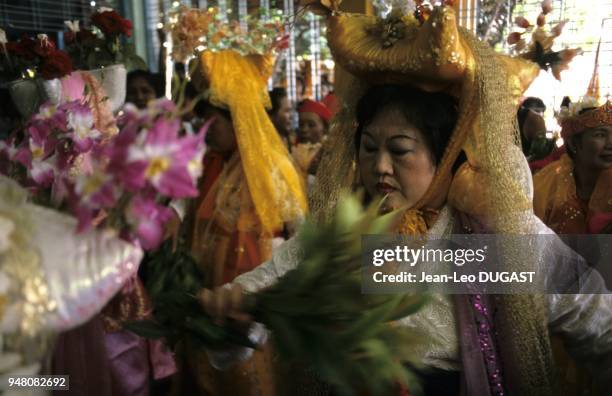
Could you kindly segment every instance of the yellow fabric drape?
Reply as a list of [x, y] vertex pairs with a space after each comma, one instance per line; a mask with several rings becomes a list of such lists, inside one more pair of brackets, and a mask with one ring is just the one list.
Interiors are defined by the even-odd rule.
[[288, 153], [266, 112], [265, 108], [270, 106], [270, 100], [267, 93], [267, 81], [272, 69], [274, 60], [271, 56], [257, 55], [243, 56], [231, 49], [217, 52], [205, 51], [201, 54], [200, 61], [201, 70], [209, 92], [209, 100], [213, 105], [227, 109], [231, 112], [233, 124], [245, 179], [264, 233], [270, 235], [276, 230], [282, 229], [284, 223], [293, 222], [306, 214], [307, 209], [306, 196], [303, 182], [291, 161]]

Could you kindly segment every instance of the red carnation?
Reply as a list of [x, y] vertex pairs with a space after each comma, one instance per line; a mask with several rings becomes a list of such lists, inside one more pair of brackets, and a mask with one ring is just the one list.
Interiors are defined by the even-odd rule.
[[67, 75], [72, 72], [72, 63], [70, 57], [66, 53], [62, 51], [57, 50], [52, 53], [48, 57], [44, 59], [40, 66], [39, 71], [44, 79], [49, 80], [56, 78], [60, 78]]
[[[24, 34], [21, 38], [19, 42], [12, 46], [12, 50], [15, 55], [22, 57], [26, 59], [31, 60], [37, 56], [34, 50], [36, 43], [33, 39]], [[8, 51], [11, 52], [11, 50]]]
[[94, 40], [96, 39], [96, 35], [90, 30], [86, 29], [82, 29], [76, 33], [76, 40], [79, 42], [83, 42], [87, 41]]
[[47, 39], [41, 40], [42, 39], [37, 39], [33, 48], [34, 53], [38, 56], [42, 58], [46, 58], [55, 53], [56, 51], [56, 46], [51, 40]]
[[289, 35], [284, 35], [281, 37], [277, 38], [275, 42], [272, 47], [280, 51], [285, 50], [289, 47]]
[[104, 34], [109, 36], [121, 34], [125, 34], [128, 38], [131, 36], [132, 25], [131, 21], [125, 19], [115, 11], [109, 11], [99, 12], [92, 15], [91, 19], [93, 24], [101, 30]]

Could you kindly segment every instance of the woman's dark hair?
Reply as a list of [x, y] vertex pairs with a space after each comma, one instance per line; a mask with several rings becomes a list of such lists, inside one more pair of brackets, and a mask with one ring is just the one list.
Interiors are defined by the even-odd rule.
[[571, 99], [567, 96], [564, 96], [562, 101], [560, 105], [560, 107], [569, 107], [571, 103]]
[[272, 91], [268, 92], [271, 100], [272, 107], [270, 111], [269, 110], [269, 114], [273, 115], [277, 113], [281, 105], [281, 103], [282, 99], [287, 97], [288, 95], [286, 89], [281, 87], [275, 87]]
[[455, 100], [449, 95], [441, 93], [429, 93], [414, 88], [395, 85], [381, 85], [370, 88], [357, 104], [357, 128], [354, 143], [358, 153], [363, 129], [368, 126], [381, 111], [390, 108], [394, 108], [401, 111], [406, 120], [420, 130], [425, 138], [425, 142], [433, 155], [435, 165], [439, 164], [454, 130], [458, 117], [457, 105]]
[[21, 115], [18, 110], [14, 103], [9, 91], [8, 88], [0, 88], [0, 117], [4, 117], [17, 120], [21, 119]]
[[520, 133], [521, 143], [522, 149], [525, 155], [528, 155], [531, 147], [531, 142], [526, 139], [523, 132], [524, 124], [530, 111], [534, 109], [541, 109], [544, 111], [546, 110], [546, 106], [543, 101], [539, 98], [535, 97], [527, 97], [521, 104], [517, 113], [517, 120]]
[[142, 78], [148, 82], [153, 88], [155, 92], [157, 98], [164, 96], [164, 83], [163, 79], [160, 74], [155, 74], [145, 70], [133, 70], [127, 74], [127, 83], [128, 87], [132, 80], [138, 78]]
[[186, 98], [191, 99], [195, 99], [199, 94], [199, 93], [194, 83], [190, 81], [185, 84], [184, 94]]
[[207, 100], [203, 99], [199, 101], [194, 107], [194, 111], [197, 116], [201, 118], [205, 118], [206, 113], [211, 110], [214, 110], [219, 113], [228, 120], [232, 120], [232, 116], [230, 111], [226, 109], [215, 106]]
[[530, 110], [537, 109], [541, 109], [546, 110], [546, 106], [543, 101], [539, 98], [535, 97], [527, 97], [521, 104], [517, 113], [518, 125], [522, 132], [523, 125], [525, 121]]

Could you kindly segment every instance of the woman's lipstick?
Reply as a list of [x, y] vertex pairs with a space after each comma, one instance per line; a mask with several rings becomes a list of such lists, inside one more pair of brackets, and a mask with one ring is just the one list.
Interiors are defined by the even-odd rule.
[[376, 184], [376, 186], [377, 190], [382, 194], [388, 194], [393, 192], [397, 190], [397, 189], [389, 184], [380, 182]]

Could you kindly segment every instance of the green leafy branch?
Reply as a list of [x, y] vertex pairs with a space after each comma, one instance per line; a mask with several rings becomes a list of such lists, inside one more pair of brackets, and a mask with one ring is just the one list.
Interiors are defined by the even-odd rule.
[[[407, 365], [419, 366], [413, 346], [423, 341], [425, 336], [389, 323], [417, 312], [427, 301], [426, 295], [365, 295], [361, 293], [361, 235], [382, 233], [388, 230], [395, 217], [395, 213], [379, 216], [379, 204], [372, 205], [364, 211], [357, 197], [346, 197], [339, 203], [334, 218], [327, 224], [321, 226], [309, 221], [302, 227], [298, 236], [304, 255], [299, 265], [269, 288], [248, 296], [245, 310], [271, 331], [273, 341], [282, 360], [287, 363], [298, 362], [314, 370], [322, 379], [335, 387], [339, 393], [350, 395], [356, 392], [367, 392], [373, 395], [385, 395], [400, 384], [407, 385], [412, 394], [418, 394], [419, 386]], [[184, 253], [172, 253], [164, 249], [153, 261], [154, 270], [147, 286], [155, 305], [154, 320], [130, 324], [127, 328], [145, 337], [165, 337], [172, 347], [188, 338], [189, 345], [212, 348], [225, 344], [252, 346], [243, 333], [233, 330], [231, 326], [223, 327], [216, 325], [201, 309], [195, 297], [202, 280], [191, 257]]]

